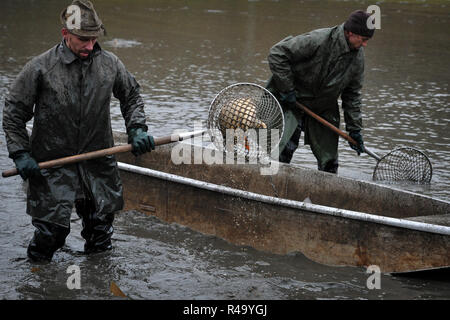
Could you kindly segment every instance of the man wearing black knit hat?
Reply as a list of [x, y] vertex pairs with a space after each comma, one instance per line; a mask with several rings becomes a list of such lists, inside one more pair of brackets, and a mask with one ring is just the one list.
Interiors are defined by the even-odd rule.
[[358, 50], [362, 46], [366, 47], [368, 39], [372, 38], [375, 29], [371, 28], [368, 28], [367, 22], [369, 14], [361, 10], [357, 10], [351, 14], [348, 20], [344, 24], [344, 31], [349, 47], [353, 50]]
[[317, 160], [319, 170], [333, 173], [337, 173], [338, 167], [338, 135], [315, 120], [304, 115], [296, 106], [295, 102], [298, 101], [329, 122], [338, 127], [340, 122], [338, 100], [341, 96], [346, 129], [351, 137], [358, 142], [359, 146], [349, 145], [359, 154], [364, 152], [364, 144], [361, 132], [362, 126], [361, 101], [361, 94], [364, 72], [364, 48], [374, 33], [374, 29], [368, 26], [369, 14], [361, 10], [357, 10], [350, 15], [346, 22], [334, 27], [319, 29], [293, 37], [289, 36], [273, 46], [270, 50], [268, 60], [272, 75], [266, 87], [280, 100], [285, 116], [285, 129], [279, 146], [280, 150], [279, 161], [289, 163], [299, 143], [301, 131], [305, 132], [305, 144], [309, 144]]

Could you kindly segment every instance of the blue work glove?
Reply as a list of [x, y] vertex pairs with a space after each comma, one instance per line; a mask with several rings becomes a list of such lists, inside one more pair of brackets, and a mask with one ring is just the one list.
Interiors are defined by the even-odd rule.
[[363, 139], [361, 134], [360, 131], [350, 131], [349, 133], [350, 137], [354, 139], [358, 144], [357, 146], [349, 142], [350, 147], [358, 153], [358, 156], [365, 151]]
[[27, 180], [30, 177], [37, 177], [41, 176], [41, 172], [38, 164], [35, 159], [31, 157], [31, 155], [27, 152], [23, 152], [13, 157], [18, 172], [20, 176], [21, 176], [23, 180]]
[[291, 91], [284, 93], [280, 92], [280, 102], [284, 105], [290, 108], [295, 109], [296, 105], [296, 95], [295, 91]]
[[141, 128], [132, 128], [129, 132], [128, 137], [128, 141], [132, 146], [132, 152], [135, 156], [139, 156], [145, 153], [155, 149], [155, 144], [153, 136], [149, 135]]

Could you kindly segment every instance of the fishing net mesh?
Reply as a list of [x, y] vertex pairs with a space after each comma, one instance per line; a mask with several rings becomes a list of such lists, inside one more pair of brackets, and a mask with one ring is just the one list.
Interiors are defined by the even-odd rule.
[[396, 181], [412, 181], [422, 183], [428, 183], [431, 181], [432, 173], [432, 167], [429, 159], [424, 153], [416, 149], [409, 147], [402, 147], [393, 150], [381, 158], [376, 165], [373, 175], [373, 180]]
[[210, 107], [207, 126], [211, 133], [215, 146], [220, 150], [224, 150], [228, 153], [232, 153], [236, 156], [248, 158], [254, 158], [263, 155], [271, 155], [273, 151], [278, 145], [282, 135], [284, 127], [284, 119], [282, 109], [275, 97], [268, 91], [262, 87], [251, 83], [239, 83], [227, 87], [217, 94]]

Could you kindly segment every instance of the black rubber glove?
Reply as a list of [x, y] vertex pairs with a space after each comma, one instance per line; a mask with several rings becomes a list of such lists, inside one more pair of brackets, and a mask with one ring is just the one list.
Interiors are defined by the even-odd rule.
[[358, 155], [359, 155], [364, 152], [365, 152], [363, 139], [361, 134], [360, 131], [353, 131], [349, 132], [350, 137], [354, 139], [358, 144], [357, 146], [349, 142], [350, 147], [358, 153]]
[[296, 96], [295, 91], [288, 91], [290, 92], [282, 93], [280, 91], [280, 102], [287, 107], [293, 109], [295, 109], [296, 105]]
[[31, 157], [31, 155], [27, 152], [22, 152], [14, 157], [14, 161], [18, 172], [20, 176], [21, 176], [23, 180], [27, 180], [30, 177], [37, 177], [41, 176], [41, 174], [39, 166], [35, 159]]
[[129, 132], [128, 137], [128, 141], [132, 146], [132, 152], [135, 156], [139, 156], [145, 153], [155, 149], [155, 144], [153, 136], [149, 135], [141, 128], [132, 128]]

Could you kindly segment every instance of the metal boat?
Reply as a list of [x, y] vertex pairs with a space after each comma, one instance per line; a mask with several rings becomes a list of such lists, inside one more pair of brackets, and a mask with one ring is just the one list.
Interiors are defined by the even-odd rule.
[[[126, 153], [116, 155], [124, 188], [125, 210], [137, 210], [170, 223], [177, 223], [203, 233], [217, 236], [234, 244], [250, 246], [256, 249], [279, 254], [300, 252], [313, 261], [332, 266], [378, 266], [383, 273], [398, 273], [450, 268], [450, 202], [370, 182], [347, 178], [298, 166], [276, 163], [277, 171], [273, 174], [262, 174], [263, 163], [216, 163], [208, 164], [199, 160], [208, 151], [207, 147], [191, 144], [187, 141], [160, 146], [150, 153], [139, 157]], [[115, 132], [116, 144], [126, 143], [126, 134]], [[179, 164], [173, 159], [180, 155], [180, 150], [187, 153], [186, 162]]]

